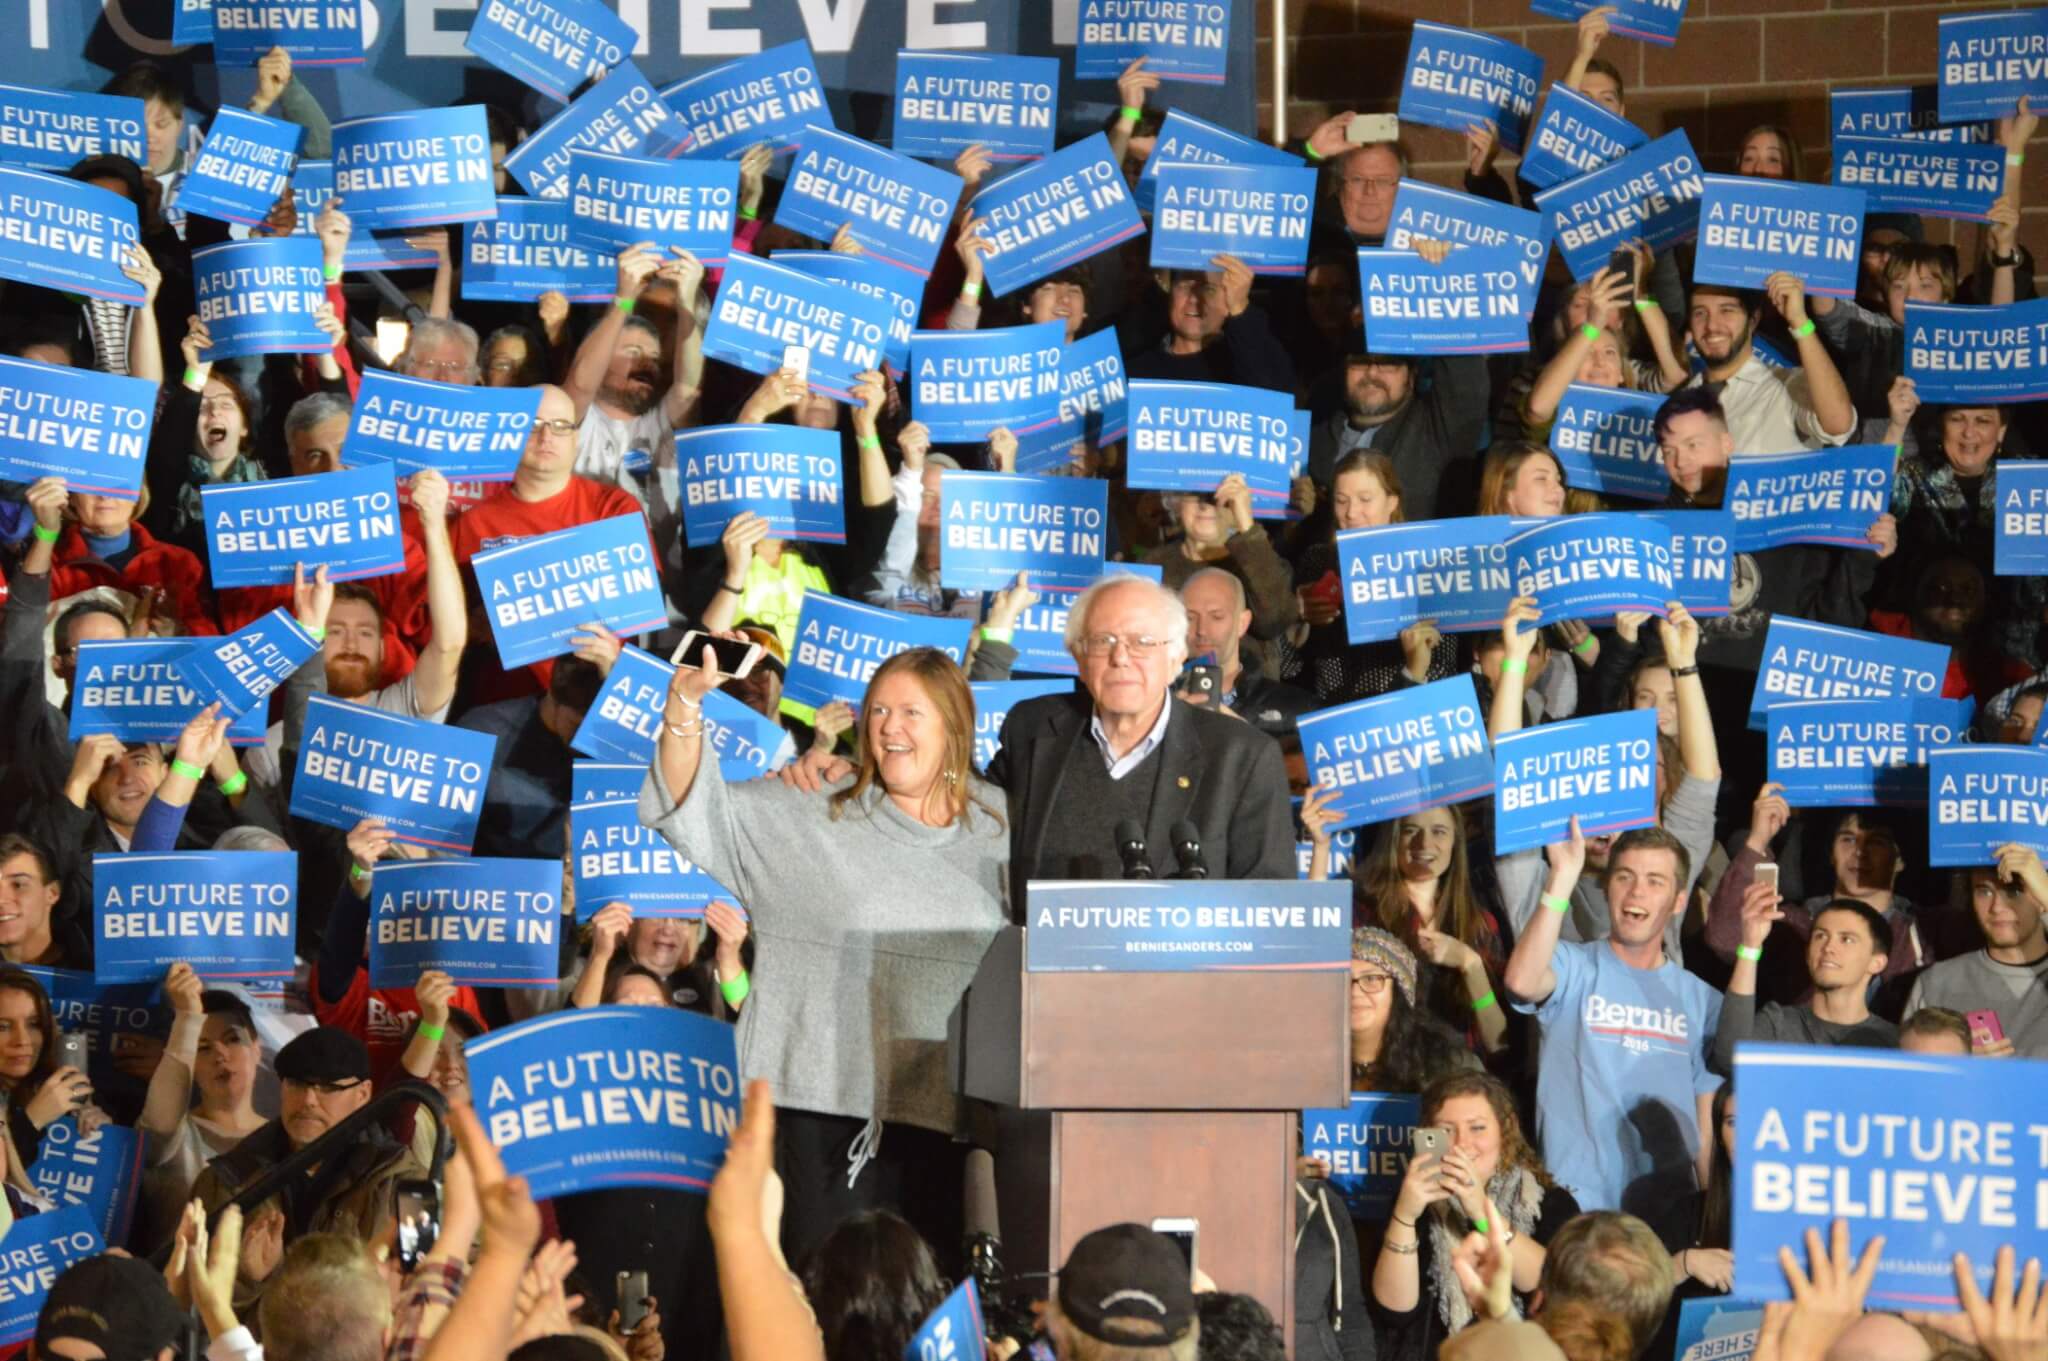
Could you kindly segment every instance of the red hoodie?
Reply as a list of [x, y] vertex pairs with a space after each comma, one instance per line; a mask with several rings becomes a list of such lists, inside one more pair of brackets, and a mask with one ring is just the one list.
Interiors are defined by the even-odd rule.
[[77, 524], [68, 525], [55, 550], [50, 585], [51, 600], [58, 600], [97, 587], [112, 587], [138, 596], [144, 587], [158, 587], [165, 593], [164, 610], [177, 619], [181, 635], [210, 636], [221, 634], [204, 566], [189, 550], [158, 540], [138, 521], [130, 525], [132, 553], [119, 570], [93, 554]]

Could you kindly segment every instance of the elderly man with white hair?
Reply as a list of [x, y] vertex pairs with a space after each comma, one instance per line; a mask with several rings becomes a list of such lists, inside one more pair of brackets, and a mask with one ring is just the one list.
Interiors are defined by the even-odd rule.
[[1189, 623], [1184, 603], [1171, 590], [1142, 578], [1122, 574], [1105, 577], [1083, 593], [1069, 613], [1064, 642], [1078, 664], [1082, 688], [1074, 693], [1026, 700], [1009, 712], [986, 776], [1009, 794], [1012, 904], [1022, 904], [1029, 879], [1120, 878], [1119, 827], [1142, 827], [1145, 858], [1155, 878], [1192, 872], [1175, 852], [1176, 828], [1193, 828], [1208, 878], [1294, 878], [1289, 790], [1279, 745], [1242, 721], [1187, 704], [1171, 695], [1170, 686], [1187, 656]]

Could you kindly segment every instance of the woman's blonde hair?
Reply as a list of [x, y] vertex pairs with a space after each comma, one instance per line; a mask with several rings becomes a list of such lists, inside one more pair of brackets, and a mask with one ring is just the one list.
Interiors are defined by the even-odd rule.
[[951, 825], [968, 825], [975, 806], [1002, 825], [1001, 816], [972, 792], [975, 715], [973, 696], [960, 668], [946, 653], [931, 647], [916, 647], [896, 654], [879, 665], [863, 697], [857, 771], [852, 784], [830, 796], [830, 816], [836, 821], [849, 805], [862, 800], [870, 788], [880, 783], [879, 754], [865, 736], [873, 696], [887, 680], [903, 672], [918, 683], [937, 710], [946, 736], [938, 777], [925, 799], [944, 796], [952, 799]]

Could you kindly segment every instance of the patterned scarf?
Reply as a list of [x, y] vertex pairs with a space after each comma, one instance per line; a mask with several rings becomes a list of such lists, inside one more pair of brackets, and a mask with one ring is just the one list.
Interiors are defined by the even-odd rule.
[[[1453, 1254], [1467, 1228], [1462, 1209], [1453, 1198], [1441, 1203], [1427, 1214], [1428, 1237], [1434, 1276], [1437, 1311], [1448, 1336], [1456, 1334], [1472, 1321], [1473, 1315], [1452, 1263]], [[1498, 1171], [1487, 1185], [1487, 1200], [1505, 1216], [1509, 1228], [1517, 1238], [1532, 1233], [1540, 1214], [1544, 1191], [1539, 1181], [1521, 1168]], [[1510, 1306], [1514, 1318], [1521, 1318], [1519, 1298], [1511, 1291]]]
[[199, 455], [188, 453], [188, 474], [181, 487], [173, 525], [173, 534], [182, 534], [194, 528], [203, 526], [201, 487], [207, 485], [256, 482], [266, 480], [266, 475], [261, 466], [246, 455], [237, 455], [218, 478], [214, 477], [210, 461]]

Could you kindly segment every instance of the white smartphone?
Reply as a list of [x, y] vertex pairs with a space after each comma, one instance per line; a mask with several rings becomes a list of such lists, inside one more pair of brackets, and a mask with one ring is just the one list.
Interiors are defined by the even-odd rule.
[[1774, 893], [1779, 892], [1779, 865], [1775, 863], [1765, 862], [1757, 865], [1754, 876], [1756, 881], [1768, 884]]
[[763, 644], [719, 637], [693, 629], [685, 635], [671, 656], [671, 661], [679, 667], [694, 669], [701, 667], [706, 649], [711, 650], [718, 673], [727, 680], [747, 677], [764, 652]]
[[807, 384], [811, 360], [811, 350], [809, 346], [793, 345], [785, 348], [783, 368], [794, 372], [798, 379]]
[[1360, 114], [1354, 116], [1347, 125], [1346, 140], [1355, 145], [1396, 141], [1399, 137], [1399, 121], [1395, 114]]
[[1197, 1254], [1199, 1230], [1199, 1221], [1194, 1218], [1162, 1217], [1153, 1219], [1150, 1226], [1153, 1230], [1169, 1238], [1180, 1248], [1187, 1259], [1191, 1281], [1198, 1267]]

